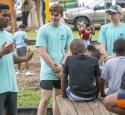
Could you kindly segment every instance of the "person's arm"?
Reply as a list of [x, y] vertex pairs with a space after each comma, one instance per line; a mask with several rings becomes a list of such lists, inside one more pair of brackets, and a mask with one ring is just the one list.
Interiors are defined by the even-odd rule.
[[12, 43], [8, 45], [7, 46], [6, 41], [2, 46], [2, 50], [0, 52], [0, 58], [4, 57], [3, 56], [8, 54], [14, 51], [15, 47], [15, 45], [16, 44]]
[[66, 92], [66, 90], [68, 82], [68, 75], [64, 73], [63, 74], [61, 82], [61, 89], [62, 97], [65, 98], [67, 97]]
[[107, 51], [106, 47], [107, 49], [106, 43], [107, 45], [107, 38], [106, 34], [107, 30], [107, 26], [105, 25], [103, 26], [102, 26], [100, 30], [98, 42], [100, 43], [99, 46], [99, 51], [102, 56], [102, 60], [106, 57], [108, 56]]
[[104, 43], [100, 43], [99, 46], [99, 51], [101, 55], [107, 56], [108, 55], [106, 49], [106, 47]]
[[96, 97], [98, 97], [101, 90], [100, 85], [101, 87], [101, 80], [100, 76], [96, 76], [96, 86], [97, 92], [96, 93]]
[[105, 91], [105, 84], [108, 83], [109, 79], [110, 81], [110, 65], [108, 64], [110, 64], [108, 60], [104, 65], [104, 68], [102, 69], [101, 76], [101, 95], [99, 96], [104, 97], [106, 96]]
[[70, 48], [70, 44], [73, 39], [73, 36], [72, 31], [69, 27], [67, 30], [68, 35], [67, 38], [67, 43], [66, 52], [64, 57], [61, 63], [64, 64], [65, 64], [65, 62], [68, 56], [71, 56]]
[[52, 59], [46, 50], [46, 48], [44, 47], [40, 47], [39, 46], [38, 51], [39, 54], [46, 63], [47, 64], [52, 68], [55, 74], [58, 79], [61, 79], [62, 75], [62, 65], [60, 64], [56, 64]]
[[65, 62], [68, 56], [71, 56], [71, 52], [69, 46], [68, 49], [63, 59], [61, 64], [65, 64]]
[[26, 56], [22, 57], [21, 57], [14, 55], [13, 54], [14, 64], [15, 64], [28, 61], [32, 58], [33, 54], [32, 51], [31, 53], [29, 49], [26, 54]]
[[100, 92], [101, 80], [101, 71], [98, 64], [98, 60], [96, 59], [95, 73], [95, 75], [96, 87], [97, 93], [96, 91], [96, 96], [97, 98]]
[[100, 96], [103, 97], [107, 96], [106, 95], [104, 90], [106, 90], [104, 88], [105, 84], [105, 80], [103, 79], [101, 79], [101, 90], [100, 94], [101, 92]]
[[39, 47], [38, 50], [39, 55], [41, 56], [46, 63], [47, 64], [52, 68], [54, 69], [55, 67], [55, 63], [50, 56], [46, 50], [46, 48], [44, 47]]
[[49, 54], [46, 49], [47, 47], [47, 41], [48, 37], [46, 31], [46, 26], [42, 26], [44, 27], [39, 28], [36, 39], [36, 44], [37, 50], [40, 56], [41, 58], [42, 56], [42, 58], [45, 62], [45, 63], [49, 65], [47, 66], [49, 66], [54, 70], [56, 71], [55, 68], [59, 67], [54, 65], [56, 64]]
[[63, 70], [63, 73], [61, 83], [61, 87], [62, 97], [65, 98], [67, 97], [66, 93], [66, 89], [68, 86], [68, 80], [69, 70], [69, 66], [70, 62], [69, 64], [70, 60], [70, 57], [67, 57]]

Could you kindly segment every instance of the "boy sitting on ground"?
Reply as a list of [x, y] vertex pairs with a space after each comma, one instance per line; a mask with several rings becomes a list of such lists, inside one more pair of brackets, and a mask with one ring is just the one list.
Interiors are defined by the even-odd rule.
[[[70, 46], [70, 51], [71, 49], [72, 56], [69, 56], [66, 61], [65, 64], [63, 72], [62, 83], [61, 82], [62, 93], [62, 97], [64, 97], [65, 98], [67, 94], [69, 100], [74, 101], [93, 101], [97, 96], [98, 98], [100, 82], [100, 71], [97, 59], [94, 57], [92, 57], [85, 55], [86, 50], [85, 45], [84, 46], [82, 40], [80, 40], [76, 39], [78, 40], [73, 40]], [[94, 82], [96, 79], [96, 84], [94, 84]], [[68, 80], [68, 74], [69, 76], [69, 83]], [[67, 85], [68, 83], [68, 87], [67, 89]]]

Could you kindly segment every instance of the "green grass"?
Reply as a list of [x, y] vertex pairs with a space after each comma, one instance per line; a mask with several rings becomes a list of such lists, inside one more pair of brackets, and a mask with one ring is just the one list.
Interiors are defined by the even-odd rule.
[[[41, 90], [37, 91], [39, 90], [35, 90], [31, 87], [27, 87], [26, 89], [20, 89], [18, 93], [18, 98], [17, 105], [20, 106], [34, 106], [32, 107], [37, 106], [38, 106], [40, 101], [41, 96], [40, 91]], [[51, 107], [52, 107], [52, 99], [50, 99], [49, 102], [48, 106]]]
[[36, 32], [30, 31], [31, 32], [27, 32], [28, 39], [31, 40], [35, 40], [36, 38]]
[[[28, 39], [31, 40], [35, 40], [36, 39], [36, 35], [37, 33], [32, 31], [31, 32], [27, 32]], [[75, 39], [79, 39], [80, 37], [79, 33], [77, 32], [79, 31], [74, 31], [73, 29], [73, 38]], [[98, 37], [99, 31], [100, 30], [96, 30], [95, 34], [96, 35], [92, 36], [92, 40], [96, 41]]]
[[40, 99], [40, 93], [37, 91], [33, 90], [33, 88], [29, 87], [28, 88], [20, 90], [19, 89], [18, 98], [17, 105], [20, 106], [38, 106]]

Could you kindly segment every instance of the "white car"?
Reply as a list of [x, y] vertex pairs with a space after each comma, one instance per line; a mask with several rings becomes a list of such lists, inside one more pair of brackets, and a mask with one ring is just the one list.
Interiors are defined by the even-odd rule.
[[[87, 25], [85, 24], [94, 24], [96, 26], [100, 26], [106, 23], [107, 21], [106, 16], [107, 18], [105, 11], [107, 9], [109, 9], [112, 4], [112, 0], [91, 0], [86, 4], [85, 3], [84, 7], [74, 8], [66, 11], [64, 15], [64, 21], [68, 24], [73, 25], [75, 29], [78, 29], [79, 25], [83, 24]], [[122, 7], [123, 11], [123, 15], [122, 19], [124, 17], [125, 13], [125, 0], [116, 0], [116, 4], [120, 5]]]

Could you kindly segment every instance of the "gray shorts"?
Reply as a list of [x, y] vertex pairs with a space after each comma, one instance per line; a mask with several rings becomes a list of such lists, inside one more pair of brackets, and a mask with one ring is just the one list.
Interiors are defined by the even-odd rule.
[[20, 48], [17, 48], [17, 55], [23, 57], [21, 56], [25, 56], [27, 51], [27, 47], [25, 46], [24, 46]]

